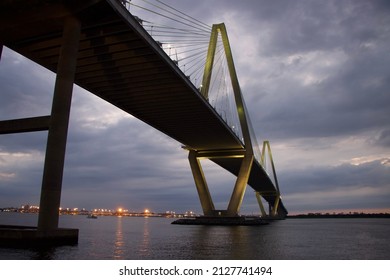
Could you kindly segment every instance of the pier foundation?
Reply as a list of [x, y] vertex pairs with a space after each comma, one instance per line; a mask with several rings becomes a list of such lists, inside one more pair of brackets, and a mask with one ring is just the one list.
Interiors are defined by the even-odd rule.
[[31, 248], [64, 245], [76, 245], [78, 242], [78, 229], [58, 228], [54, 230], [42, 232], [37, 230], [37, 227], [22, 226], [18, 226], [0, 225], [0, 246], [4, 247], [23, 248]]

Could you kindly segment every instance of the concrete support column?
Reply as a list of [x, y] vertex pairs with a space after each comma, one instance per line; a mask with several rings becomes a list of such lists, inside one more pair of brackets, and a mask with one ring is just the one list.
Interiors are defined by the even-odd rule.
[[239, 209], [240, 209], [248, 182], [254, 157], [252, 154], [247, 154], [243, 159], [235, 185], [230, 201], [228, 206], [227, 213], [230, 216], [234, 216], [238, 215]]
[[273, 208], [272, 216], [277, 216], [278, 212], [280, 198], [279, 194], [275, 199], [274, 205]]
[[272, 216], [272, 206], [270, 202], [269, 205], [269, 216]]
[[261, 214], [262, 217], [266, 217], [267, 215], [265, 210], [264, 207], [261, 196], [259, 192], [255, 192], [256, 197], [260, 208]]
[[38, 221], [38, 231], [44, 231], [54, 230], [58, 228], [59, 212], [65, 155], [68, 127], [73, 87], [74, 79], [76, 68], [81, 26], [80, 22], [74, 18], [68, 18], [64, 24], [62, 43], [59, 57], [55, 87], [52, 108], [47, 144], [41, 193], [39, 218]]
[[192, 172], [198, 193], [201, 204], [204, 214], [204, 215], [209, 216], [213, 215], [213, 211], [215, 210], [213, 202], [206, 182], [203, 171], [200, 164], [199, 159], [198, 159], [195, 151], [191, 150], [189, 152], [189, 156], [188, 156]]

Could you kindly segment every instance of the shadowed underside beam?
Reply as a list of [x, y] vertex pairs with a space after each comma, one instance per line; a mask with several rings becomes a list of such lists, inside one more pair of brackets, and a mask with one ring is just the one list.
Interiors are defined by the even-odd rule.
[[50, 116], [39, 116], [41, 117], [37, 117], [18, 119], [0, 121], [0, 134], [9, 134], [29, 132], [40, 131], [49, 130]]

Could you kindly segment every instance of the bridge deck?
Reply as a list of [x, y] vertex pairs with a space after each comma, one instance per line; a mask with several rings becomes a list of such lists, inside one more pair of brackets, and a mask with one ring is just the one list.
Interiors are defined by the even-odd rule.
[[62, 41], [62, 22], [67, 15], [75, 13], [82, 23], [82, 37], [80, 43], [78, 62], [75, 80], [76, 84], [147, 123], [180, 142], [194, 149], [232, 149], [242, 148], [240, 141], [232, 135], [231, 131], [180, 70], [174, 64], [160, 47], [118, 1], [68, 1], [63, 4], [59, 1], [50, 1], [60, 3], [48, 6], [39, 4], [45, 1], [37, 1], [36, 6], [26, 7], [25, 2], [20, 4], [18, 9], [1, 7], [0, 32], [2, 43], [13, 50], [55, 72], [57, 68], [58, 56]]
[[[66, 1], [54, 0], [49, 1], [37, 0], [26, 1], [16, 0], [9, 0], [0, 2], [0, 43], [56, 73], [58, 57], [62, 41], [63, 22], [67, 16], [76, 16], [82, 22], [82, 29], [75, 80], [76, 84], [143, 121], [181, 143], [195, 150], [244, 149], [243, 144], [194, 86], [129, 12], [117, 0], [70, 0]], [[253, 166], [249, 184], [256, 190], [274, 194], [265, 198], [271, 202], [274, 198], [275, 187], [258, 162]], [[231, 159], [224, 160], [213, 160], [219, 165], [237, 175], [241, 160]]]

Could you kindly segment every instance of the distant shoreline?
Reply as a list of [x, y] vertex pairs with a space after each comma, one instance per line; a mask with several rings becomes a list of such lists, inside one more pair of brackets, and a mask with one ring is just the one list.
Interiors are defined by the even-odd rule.
[[340, 214], [324, 214], [311, 213], [307, 214], [289, 215], [285, 218], [290, 219], [312, 219], [341, 218], [390, 218], [390, 213], [374, 213], [370, 214], [368, 213], [364, 213]]
[[[108, 212], [97, 212], [84, 210], [80, 211], [74, 211], [71, 209], [67, 208], [60, 211], [60, 215], [84, 215], [93, 214], [97, 216], [115, 216], [138, 217], [164, 217], [175, 218], [190, 217], [194, 217], [199, 216], [191, 212], [191, 214], [186, 213], [178, 214], [168, 211], [164, 213], [144, 212], [116, 212], [112, 211]], [[291, 215], [287, 215], [286, 219], [318, 219], [341, 218], [390, 218], [390, 213], [360, 213], [355, 212], [351, 213], [312, 213]], [[36, 208], [25, 210], [20, 208], [12, 207], [8, 207], [6, 208], [0, 208], [0, 212], [6, 213], [6, 212], [10, 213], [33, 214], [38, 214], [39, 210]], [[251, 217], [254, 215], [241, 215], [244, 216]]]

